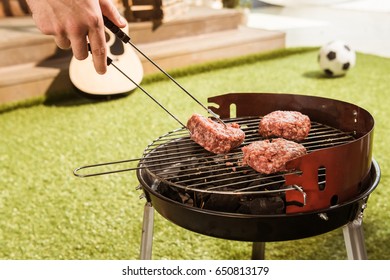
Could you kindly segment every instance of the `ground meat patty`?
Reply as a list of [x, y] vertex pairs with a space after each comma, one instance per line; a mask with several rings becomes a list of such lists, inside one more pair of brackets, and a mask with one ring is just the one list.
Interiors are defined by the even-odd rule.
[[248, 165], [257, 171], [261, 173], [268, 174], [274, 173], [282, 171], [286, 171], [286, 163], [291, 160], [300, 156], [306, 154], [306, 150], [304, 146], [298, 143], [280, 138], [274, 138], [276, 139], [268, 140], [256, 141], [242, 148], [243, 154], [243, 159], [242, 161], [243, 165]]
[[198, 114], [193, 114], [187, 123], [187, 127], [191, 134], [191, 139], [209, 151], [216, 154], [221, 154], [226, 153], [238, 146], [243, 142], [245, 138], [245, 134], [237, 123], [229, 123], [226, 127], [222, 124], [205, 117]]
[[311, 125], [309, 117], [296, 111], [274, 111], [269, 114], [265, 115], [261, 120], [259, 126], [259, 133], [264, 137], [272, 137], [270, 136], [281, 137], [290, 140], [301, 141], [305, 139], [308, 135], [310, 130]]

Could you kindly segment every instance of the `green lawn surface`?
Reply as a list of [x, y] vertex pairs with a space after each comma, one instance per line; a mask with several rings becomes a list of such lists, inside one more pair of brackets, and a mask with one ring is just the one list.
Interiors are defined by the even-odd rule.
[[[124, 97], [102, 101], [86, 99], [71, 91], [53, 96], [0, 107], [0, 259], [104, 259], [138, 259], [141, 237], [141, 229], [144, 201], [139, 199], [141, 192], [136, 190], [138, 183], [135, 172], [130, 172], [82, 179], [73, 176], [72, 170], [80, 165], [141, 157], [146, 146], [159, 136], [180, 126], [138, 89]], [[388, 135], [390, 124], [388, 113], [390, 107], [389, 84], [390, 59], [358, 53], [356, 66], [343, 78], [325, 78], [317, 68], [317, 48], [298, 48], [203, 64], [170, 72], [185, 88], [205, 104], [208, 97], [231, 92], [262, 92], [289, 93], [320, 96], [351, 102], [368, 110], [376, 120], [373, 154], [382, 169], [381, 183], [369, 198], [368, 207], [364, 212], [364, 229], [367, 252], [370, 259], [390, 259], [390, 208], [389, 169], [390, 141]], [[155, 218], [153, 259], [250, 259], [252, 243], [225, 240], [201, 235], [178, 227], [157, 214]], [[338, 229], [315, 237], [292, 241], [266, 243], [266, 259], [347, 259], [342, 230]], [[206, 115], [201, 107], [161, 75], [146, 76], [142, 85], [184, 123], [194, 111]]]

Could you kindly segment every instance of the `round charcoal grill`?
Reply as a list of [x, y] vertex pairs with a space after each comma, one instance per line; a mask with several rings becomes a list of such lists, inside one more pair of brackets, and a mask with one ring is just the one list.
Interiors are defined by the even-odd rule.
[[[261, 117], [275, 110], [287, 110], [298, 111], [309, 116], [312, 122], [312, 127], [308, 137], [302, 143], [309, 153], [286, 164], [291, 171], [269, 175], [263, 175], [239, 164], [242, 154], [240, 147], [224, 155], [213, 155], [189, 139], [186, 129], [178, 129], [160, 137], [147, 147], [137, 169], [137, 175], [149, 204], [163, 216], [174, 223], [189, 230], [211, 236], [228, 239], [254, 242], [256, 248], [265, 242], [290, 240], [308, 237], [324, 233], [343, 226], [349, 258], [366, 258], [361, 225], [362, 213], [369, 195], [378, 184], [380, 175], [379, 167], [372, 159], [372, 142], [374, 123], [372, 116], [365, 110], [353, 104], [325, 98], [290, 94], [254, 93], [234, 93], [209, 98], [209, 102], [217, 106], [209, 107], [223, 118], [225, 122], [238, 122], [246, 134], [244, 145], [261, 139], [258, 133], [258, 124]], [[150, 258], [150, 251], [146, 249], [152, 240], [148, 237], [149, 217], [145, 214], [143, 244], [140, 256]], [[150, 211], [146, 205], [144, 213]], [[235, 116], [231, 116], [231, 111], [235, 111]], [[253, 250], [255, 257], [260, 255]]]
[[[144, 217], [141, 246], [141, 258], [146, 259], [151, 257], [153, 233], [153, 221], [154, 209], [168, 220], [184, 228], [206, 235], [225, 239], [254, 242], [253, 258], [264, 258], [264, 242], [290, 240], [314, 236], [342, 227], [347, 248], [348, 257], [352, 259], [367, 259], [365, 250], [362, 226], [363, 213], [369, 196], [379, 183], [380, 171], [378, 164], [372, 159], [372, 152], [374, 121], [371, 115], [365, 110], [353, 104], [327, 98], [290, 94], [258, 93], [233, 93], [209, 98], [210, 108], [226, 122], [238, 122], [246, 135], [244, 144], [224, 155], [216, 155], [208, 152], [189, 138], [188, 131], [184, 128], [172, 131], [158, 138], [146, 148], [136, 168], [92, 174], [92, 176], [136, 169], [138, 179], [147, 201], [144, 210]], [[256, 172], [249, 167], [241, 165], [242, 146], [261, 139], [258, 133], [258, 125], [261, 117], [275, 110], [298, 111], [309, 116], [313, 124], [308, 137], [302, 143], [309, 153], [287, 163], [288, 172], [265, 175]], [[127, 162], [122, 161], [82, 167], [77, 170], [96, 166]]]

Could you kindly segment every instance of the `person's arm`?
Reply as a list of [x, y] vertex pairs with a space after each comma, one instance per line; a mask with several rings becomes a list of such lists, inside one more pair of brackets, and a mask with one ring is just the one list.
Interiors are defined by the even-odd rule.
[[66, 49], [71, 47], [74, 55], [77, 59], [82, 60], [88, 56], [87, 42], [90, 43], [94, 65], [97, 73], [104, 74], [107, 68], [106, 61], [107, 54], [103, 20], [102, 15], [104, 15], [117, 25], [122, 28], [126, 26], [126, 21], [119, 13], [117, 9], [111, 0], [26, 0], [29, 6], [35, 23], [40, 31], [47, 35], [53, 35], [59, 48]]

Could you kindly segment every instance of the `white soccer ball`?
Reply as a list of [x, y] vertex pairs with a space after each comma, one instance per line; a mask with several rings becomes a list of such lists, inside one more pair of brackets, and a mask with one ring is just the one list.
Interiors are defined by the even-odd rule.
[[318, 56], [318, 62], [320, 67], [324, 72], [328, 76], [332, 77], [345, 75], [350, 69], [354, 67], [356, 60], [356, 56], [355, 52], [349, 45], [342, 41], [333, 41], [321, 47]]

